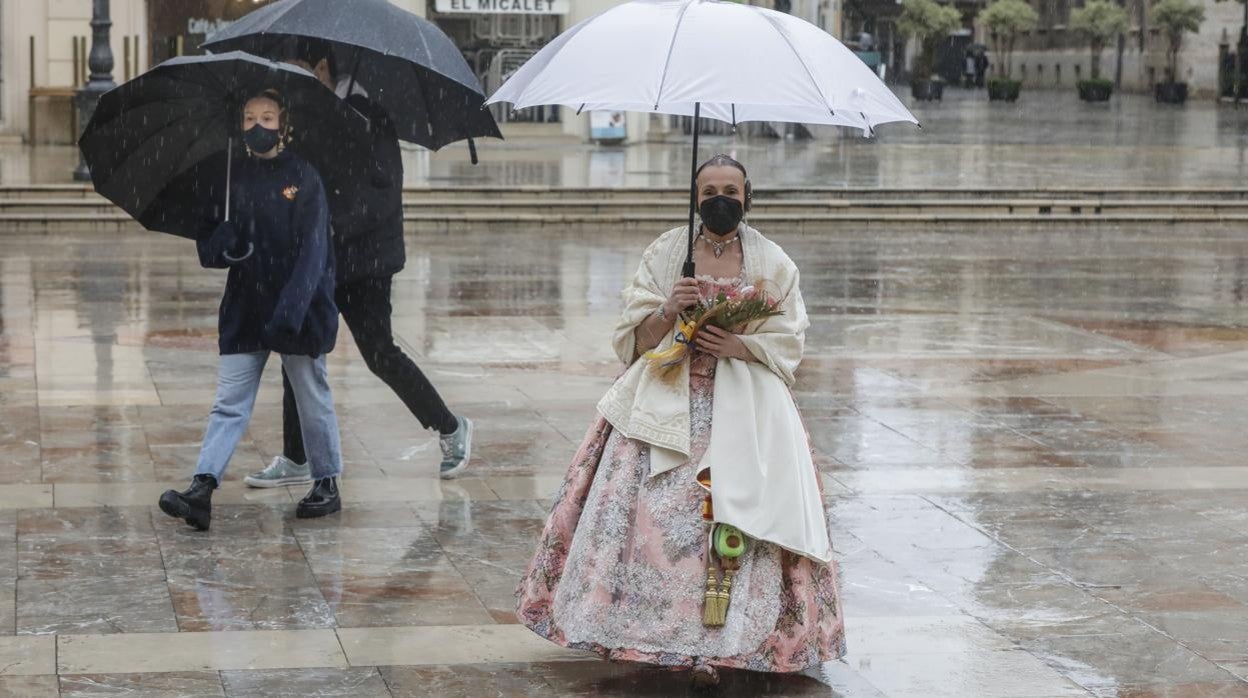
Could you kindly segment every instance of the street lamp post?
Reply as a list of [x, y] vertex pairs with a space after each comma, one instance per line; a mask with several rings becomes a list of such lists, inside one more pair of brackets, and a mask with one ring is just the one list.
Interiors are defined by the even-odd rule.
[[[93, 12], [90, 24], [93, 31], [92, 46], [89, 56], [90, 75], [87, 83], [76, 93], [75, 100], [78, 116], [80, 136], [94, 112], [101, 95], [115, 87], [112, 75], [114, 59], [110, 44], [110, 31], [111, 25], [109, 0], [93, 0]], [[90, 181], [90, 171], [80, 152], [80, 161], [73, 178], [78, 181]]]

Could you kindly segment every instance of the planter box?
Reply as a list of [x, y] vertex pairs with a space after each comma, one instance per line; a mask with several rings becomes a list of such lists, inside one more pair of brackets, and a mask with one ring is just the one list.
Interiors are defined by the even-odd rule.
[[914, 99], [922, 101], [941, 101], [943, 96], [944, 83], [940, 81], [916, 79], [911, 82], [911, 94]]
[[1160, 83], [1155, 86], [1155, 97], [1157, 102], [1171, 104], [1185, 104], [1188, 94], [1188, 83]]
[[1079, 95], [1082, 100], [1089, 102], [1104, 102], [1109, 100], [1113, 92], [1113, 83], [1109, 81], [1097, 81], [1089, 80], [1079, 82], [1078, 87]]
[[990, 101], [996, 101], [1015, 102], [1018, 98], [1020, 94], [1022, 85], [1021, 81], [1005, 80], [994, 80], [989, 82], [987, 87]]

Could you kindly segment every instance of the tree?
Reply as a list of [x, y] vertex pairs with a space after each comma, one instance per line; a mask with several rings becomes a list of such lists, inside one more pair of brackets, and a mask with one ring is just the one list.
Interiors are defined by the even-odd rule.
[[1151, 9], [1153, 24], [1161, 28], [1167, 38], [1167, 63], [1170, 82], [1178, 82], [1178, 56], [1181, 49], [1184, 33], [1196, 33], [1205, 18], [1205, 8], [1188, 0], [1159, 0]]
[[925, 80], [933, 73], [936, 53], [940, 43], [947, 35], [961, 27], [962, 22], [960, 12], [952, 7], [941, 5], [933, 0], [903, 0], [903, 9], [898, 22], [898, 29], [905, 35], [913, 38], [921, 44], [920, 55], [916, 64], [916, 75]]
[[1100, 80], [1100, 59], [1102, 51], [1109, 40], [1127, 30], [1127, 10], [1107, 0], [1089, 0], [1086, 5], [1071, 12], [1070, 21], [1071, 28], [1084, 34], [1088, 37], [1091, 47], [1091, 76], [1093, 80]]
[[1038, 25], [1039, 19], [1037, 12], [1026, 0], [996, 0], [978, 16], [991, 33], [994, 49], [1002, 59], [997, 61], [996, 69], [999, 77], [1008, 78], [1012, 73], [1012, 56], [1017, 36], [1024, 32], [1030, 31]]

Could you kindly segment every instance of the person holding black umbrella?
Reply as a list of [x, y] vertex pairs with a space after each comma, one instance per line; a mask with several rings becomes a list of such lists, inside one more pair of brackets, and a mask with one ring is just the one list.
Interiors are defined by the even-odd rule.
[[[300, 36], [279, 46], [276, 59], [308, 70], [371, 121], [373, 171], [359, 173], [364, 182], [348, 197], [329, 192], [337, 270], [336, 302], [369, 369], [390, 386], [424, 427], [438, 432], [443, 456], [439, 472], [444, 479], [454, 477], [467, 466], [471, 453], [473, 422], [452, 413], [432, 383], [395, 342], [391, 322], [392, 278], [405, 264], [402, 200], [402, 160], [396, 130], [386, 111], [373, 102], [364, 88], [349, 77], [339, 76], [332, 48], [326, 41]], [[310, 462], [305, 450], [296, 395], [288, 375], [284, 374], [283, 451], [268, 467], [245, 478], [245, 484], [254, 487], [274, 487], [311, 482], [316, 462]]]
[[340, 439], [324, 357], [335, 347], [339, 315], [334, 299], [335, 257], [330, 243], [329, 206], [320, 175], [307, 161], [285, 148], [291, 133], [290, 114], [279, 91], [267, 90], [249, 99], [242, 108], [242, 137], [248, 156], [232, 167], [224, 221], [206, 227], [196, 241], [202, 266], [230, 270], [219, 316], [220, 363], [217, 392], [192, 483], [185, 491], [167, 490], [159, 499], [160, 510], [202, 531], [210, 527], [212, 494], [222, 479], [236, 447], [248, 426], [265, 365], [272, 351], [279, 353], [301, 417], [305, 450], [311, 454], [313, 487], [297, 506], [297, 517], [314, 518], [337, 512], [342, 507], [336, 480], [342, 470]]

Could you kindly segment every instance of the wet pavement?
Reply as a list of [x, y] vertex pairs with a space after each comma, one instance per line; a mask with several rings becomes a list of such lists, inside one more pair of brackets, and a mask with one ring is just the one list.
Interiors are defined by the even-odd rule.
[[[345, 512], [325, 520], [294, 520], [295, 490], [247, 492], [238, 479], [273, 456], [280, 443], [279, 376], [270, 366], [253, 427], [234, 459], [209, 535], [194, 534], [153, 507], [159, 492], [189, 476], [214, 388], [216, 308], [224, 277], [199, 268], [189, 243], [138, 231], [116, 240], [69, 231], [52, 237], [5, 236], [0, 271], [0, 694], [339, 695], [679, 695], [686, 685], [680, 674], [604, 663], [546, 643], [514, 623], [512, 595], [560, 478], [616, 369], [608, 346], [618, 295], [649, 235], [593, 231], [411, 237], [408, 267], [396, 281], [396, 329], [454, 407], [479, 422], [476, 458], [465, 478], [444, 484], [436, 478], [437, 445], [369, 372], [344, 332], [330, 363], [347, 464]], [[799, 262], [812, 323], [797, 395], [819, 454], [844, 588], [850, 654], [827, 670], [838, 696], [1244, 696], [1248, 681], [1248, 413], [1247, 240], [1236, 234], [1187, 228], [1103, 230], [1080, 232], [774, 235]], [[828, 695], [812, 678], [727, 674], [722, 695]]]
[[[704, 136], [702, 157], [724, 151], [736, 154], [750, 169], [755, 185], [764, 188], [803, 186], [908, 188], [923, 187], [1238, 187], [1248, 178], [1248, 109], [1201, 100], [1179, 107], [1159, 106], [1148, 96], [1117, 94], [1109, 104], [1090, 105], [1079, 101], [1073, 90], [1027, 90], [1016, 104], [989, 103], [984, 92], [948, 89], [943, 103], [909, 104], [923, 125], [923, 131], [908, 125], [882, 125], [877, 139], [863, 139], [860, 132], [830, 127], [815, 129], [813, 141], [725, 136]], [[406, 182], [411, 186], [541, 185], [546, 186], [680, 186], [687, 182], [690, 146], [686, 137], [672, 142], [605, 147], [555, 140], [482, 141], [479, 145], [481, 164], [472, 166], [465, 146], [451, 146], [435, 154], [413, 148], [405, 153]], [[73, 147], [10, 148], [0, 148], [0, 185], [67, 182], [78, 157]]]

